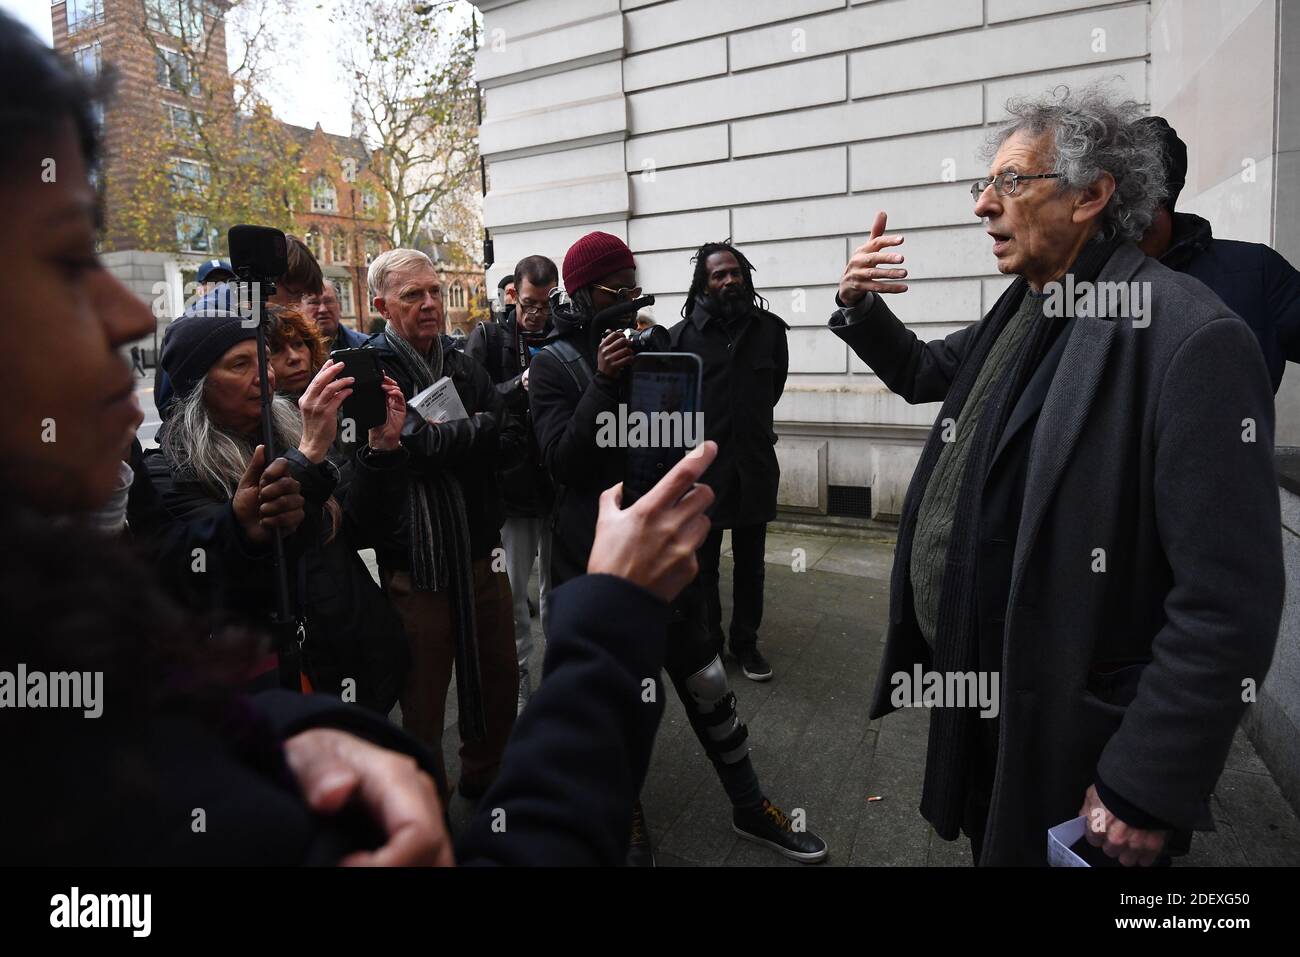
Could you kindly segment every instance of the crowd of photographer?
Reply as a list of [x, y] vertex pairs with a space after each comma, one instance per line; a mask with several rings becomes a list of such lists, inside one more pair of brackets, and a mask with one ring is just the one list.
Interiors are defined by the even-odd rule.
[[[268, 683], [266, 565], [278, 529], [288, 557], [347, 543], [357, 483], [387, 478], [354, 474], [365, 458], [395, 456], [373, 469], [404, 468], [404, 455], [461, 454], [465, 469], [477, 469], [471, 433], [444, 448], [427, 439], [414, 452], [390, 443], [409, 426], [396, 388], [387, 390], [387, 416], [348, 464], [349, 482], [328, 469], [332, 431], [318, 429], [347, 388], [331, 365], [322, 365], [296, 407], [285, 399], [274, 437], [285, 453], [266, 464], [249, 414], [254, 376], [249, 332], [218, 309], [173, 323], [163, 370], [170, 400], [162, 450], [146, 458], [133, 440], [141, 418], [124, 349], [154, 329], [151, 311], [105, 269], [95, 253], [97, 201], [88, 173], [99, 154], [91, 91], [82, 76], [6, 15], [0, 15], [0, 122], [7, 148], [0, 162], [0, 215], [14, 227], [1, 236], [7, 281], [0, 286], [6, 320], [19, 330], [0, 396], [8, 410], [0, 439], [0, 543], [11, 558], [0, 586], [8, 626], [0, 654], [2, 676], [75, 676], [86, 711], [44, 698], [45, 683], [24, 684], [19, 705], [6, 682], [0, 760], [16, 774], [0, 796], [0, 836], [6, 864], [280, 864], [619, 863], [625, 857], [632, 804], [644, 778], [662, 705], [642, 699], [643, 682], [662, 668], [669, 602], [695, 574], [693, 552], [706, 535], [709, 493], [695, 485], [717, 449], [708, 443], [630, 509], [607, 497], [586, 575], [554, 593], [546, 679], [510, 737], [491, 798], [452, 844], [438, 792], [447, 786], [433, 752], [377, 714], [329, 695], [256, 687]], [[379, 513], [363, 526], [409, 562], [443, 558], [402, 551], [404, 523], [430, 516], [384, 515], [384, 495], [376, 495]], [[476, 428], [494, 455], [512, 426], [486, 418]], [[291, 282], [280, 286], [289, 307], [310, 291]], [[283, 349], [293, 343], [293, 321], [277, 319]], [[515, 660], [505, 601], [505, 661]], [[452, 570], [440, 564], [420, 570], [442, 581]], [[40, 178], [49, 161], [60, 171], [52, 181]], [[503, 694], [513, 718], [514, 683]], [[461, 543], [475, 548], [468, 522]]]
[[[454, 793], [478, 805], [453, 854], [461, 863], [654, 863], [640, 791], [663, 705], [659, 674], [666, 673], [731, 805], [734, 832], [804, 864], [827, 858], [827, 842], [772, 801], [761, 784], [724, 661], [726, 644], [746, 679], [770, 681], [774, 669], [760, 650], [767, 524], [777, 517], [776, 416], [790, 367], [786, 325], [754, 287], [754, 265], [729, 242], [700, 246], [680, 322], [647, 322], [634, 253], [618, 236], [591, 231], [555, 261], [528, 255], [501, 284], [501, 311], [461, 341], [446, 335], [439, 272], [421, 251], [390, 249], [368, 267], [369, 297], [386, 326], [368, 337], [340, 322], [337, 294], [304, 244], [289, 236], [260, 321], [247, 322], [243, 264], [205, 263], [202, 294], [166, 330], [155, 379], [159, 448], [143, 450], [122, 348], [154, 328], [152, 316], [94, 258], [92, 90], [25, 31], [0, 19], [0, 91], [8, 152], [0, 167], [7, 222], [52, 223], [34, 244], [0, 236], [13, 281], [3, 290], [10, 322], [35, 320], [1, 400], [29, 412], [4, 432], [4, 547], [29, 559], [3, 588], [21, 635], [5, 647], [4, 664], [103, 673], [109, 693], [102, 723], [26, 711], [4, 748], [64, 784], [54, 796], [10, 792], [0, 807], [16, 858], [33, 861], [452, 863], [444, 810]], [[907, 286], [901, 243], [882, 214], [842, 274], [830, 329], [906, 402], [943, 402], [903, 505], [874, 718], [897, 708], [889, 677], [918, 670], [1001, 674], [1004, 698], [989, 722], [967, 707], [939, 706], [932, 720], [921, 811], [944, 839], [966, 833], [978, 864], [1041, 864], [1044, 831], [1083, 804], [1092, 842], [1125, 864], [1164, 862], [1209, 822], [1208, 801], [1244, 707], [1239, 688], [1267, 674], [1282, 600], [1279, 520], [1271, 460], [1272, 400], [1286, 360], [1300, 358], [1300, 274], [1268, 249], [1213, 239], [1205, 221], [1173, 212], [1187, 160], [1169, 124], [1088, 92], [1014, 107], [990, 146], [991, 176], [972, 185], [976, 214], [988, 224], [998, 271], [1016, 278], [980, 322], [924, 343], [884, 303]], [[1072, 283], [1144, 285], [1146, 317], [1051, 313], [1049, 287], [1064, 276]], [[704, 422], [695, 440], [647, 452], [606, 430], [640, 400]], [[461, 774], [449, 782], [441, 748], [454, 675]], [[734, 564], [732, 619], [723, 631], [720, 561], [727, 530]], [[56, 766], [55, 752], [94, 784], [95, 807]], [[58, 158], [58, 183], [27, 189], [43, 156]], [[530, 674], [538, 633], [546, 638], [544, 674]], [[44, 376], [45, 358], [57, 352], [68, 376]], [[535, 567], [540, 579], [535, 630], [528, 588]], [[57, 422], [58, 441], [41, 439], [42, 421]], [[358, 553], [376, 554], [377, 582]]]

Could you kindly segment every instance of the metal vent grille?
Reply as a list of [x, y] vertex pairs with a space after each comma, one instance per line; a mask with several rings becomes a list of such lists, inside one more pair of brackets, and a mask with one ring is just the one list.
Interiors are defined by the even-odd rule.
[[871, 491], [869, 487], [842, 486], [828, 485], [828, 515], [835, 516], [871, 519]]

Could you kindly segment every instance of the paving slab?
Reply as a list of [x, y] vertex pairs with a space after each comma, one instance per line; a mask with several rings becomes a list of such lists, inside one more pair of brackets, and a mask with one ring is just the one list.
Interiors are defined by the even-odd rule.
[[[744, 678], [735, 660], [724, 656], [730, 686], [736, 695], [738, 712], [750, 728], [751, 755], [766, 793], [787, 811], [802, 810], [808, 825], [827, 840], [832, 852], [826, 866], [971, 866], [969, 840], [942, 841], [918, 813], [931, 713], [926, 708], [904, 709], [870, 722], [866, 716], [879, 667], [888, 618], [888, 581], [893, 545], [801, 531], [769, 534], [765, 611], [759, 646], [774, 666], [774, 680], [757, 684]], [[729, 802], [669, 683], [664, 682], [665, 710], [642, 797], [660, 866], [800, 866], [739, 838], [731, 830]], [[1218, 830], [1195, 835], [1190, 854], [1175, 866], [1300, 866], [1300, 823], [1245, 734], [1238, 731], [1211, 806]], [[458, 775], [454, 685], [449, 700], [444, 749], [450, 781]], [[723, 558], [720, 589], [724, 628], [730, 620], [732, 564]], [[535, 652], [531, 666], [535, 680], [540, 675], [543, 650], [540, 622], [533, 618]], [[449, 809], [454, 827], [464, 824], [473, 808], [457, 796]], [[805, 549], [806, 571], [791, 569], [792, 548]]]
[[894, 545], [839, 538], [817, 561], [814, 567], [816, 571], [874, 579], [887, 583], [890, 578], [893, 563]]

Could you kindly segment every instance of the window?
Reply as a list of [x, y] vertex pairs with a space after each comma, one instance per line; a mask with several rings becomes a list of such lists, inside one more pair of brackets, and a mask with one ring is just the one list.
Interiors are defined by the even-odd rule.
[[323, 258], [323, 245], [321, 231], [315, 227], [312, 227], [307, 230], [305, 237], [305, 244], [319, 263]]
[[147, 22], [150, 29], [186, 41], [194, 49], [202, 49], [205, 41], [204, 12], [204, 4], [190, 0], [145, 0]]
[[372, 264], [374, 260], [382, 251], [378, 240], [372, 237], [365, 240], [365, 265], [368, 266]]
[[465, 305], [465, 291], [458, 281], [457, 283], [453, 284], [450, 290], [450, 300], [451, 308], [456, 309], [463, 309]]
[[313, 181], [311, 189], [312, 212], [335, 212], [337, 208], [337, 193], [333, 184], [322, 174]]
[[187, 145], [197, 145], [200, 139], [200, 132], [202, 128], [202, 114], [191, 109], [168, 104], [166, 106], [173, 135], [178, 142]]
[[172, 161], [171, 170], [172, 188], [176, 194], [198, 197], [205, 196], [211, 181], [211, 171], [207, 164], [187, 159], [177, 159]]
[[333, 235], [332, 240], [332, 262], [339, 264], [343, 264], [347, 263], [349, 259], [348, 248], [348, 238], [346, 233], [341, 230], [336, 230]]
[[370, 188], [365, 188], [362, 193], [362, 208], [363, 214], [370, 216], [374, 215], [378, 209], [379, 204], [378, 197], [374, 190]]
[[340, 311], [342, 315], [349, 316], [354, 314], [354, 309], [352, 291], [352, 284], [350, 280], [342, 279], [335, 280], [338, 287], [338, 296], [340, 304]]
[[86, 77], [96, 77], [100, 74], [102, 67], [102, 59], [101, 46], [100, 42], [96, 42], [76, 49], [73, 54], [74, 61]]
[[157, 52], [156, 67], [156, 79], [159, 86], [182, 94], [198, 95], [200, 91], [199, 81], [189, 62], [180, 52], [160, 47]]
[[185, 251], [196, 252], [211, 252], [215, 244], [215, 230], [210, 228], [207, 218], [187, 213], [176, 213], [176, 233], [178, 245]]
[[102, 137], [105, 120], [105, 107], [102, 101], [97, 100], [91, 104], [91, 116], [96, 128]]
[[103, 0], [67, 0], [66, 6], [67, 26], [67, 31], [70, 36], [82, 29], [105, 23]]

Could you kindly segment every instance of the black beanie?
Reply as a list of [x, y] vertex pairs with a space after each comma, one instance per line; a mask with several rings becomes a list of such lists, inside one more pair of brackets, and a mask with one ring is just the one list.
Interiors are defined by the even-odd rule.
[[1167, 196], [1163, 204], [1172, 212], [1175, 208], [1177, 199], [1185, 184], [1188, 165], [1187, 145], [1181, 140], [1165, 118], [1158, 116], [1150, 116], [1138, 121], [1150, 125], [1156, 132], [1162, 142], [1166, 174]]
[[204, 375], [234, 346], [242, 342], [255, 339], [257, 335], [257, 324], [234, 314], [223, 314], [218, 316], [204, 316], [184, 317], [176, 321], [169, 330], [165, 347], [160, 358], [160, 363], [170, 382], [174, 395], [178, 398], [187, 395]]

